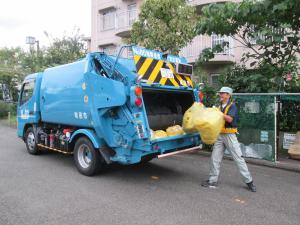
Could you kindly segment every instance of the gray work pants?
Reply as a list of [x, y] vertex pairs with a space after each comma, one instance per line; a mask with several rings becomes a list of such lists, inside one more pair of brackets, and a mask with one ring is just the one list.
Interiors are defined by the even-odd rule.
[[234, 160], [245, 183], [248, 183], [252, 181], [252, 178], [245, 161], [241, 156], [242, 156], [240, 145], [235, 134], [220, 134], [215, 144], [214, 144], [212, 153], [211, 158], [210, 166], [209, 181], [212, 182], [217, 182], [218, 180], [219, 175], [220, 171], [220, 166], [223, 156], [225, 149], [225, 148], [230, 152], [233, 159]]

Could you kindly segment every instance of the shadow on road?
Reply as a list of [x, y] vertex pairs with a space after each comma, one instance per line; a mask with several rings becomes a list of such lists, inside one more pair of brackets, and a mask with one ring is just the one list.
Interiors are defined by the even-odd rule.
[[[122, 165], [115, 163], [107, 166], [107, 168], [102, 172], [96, 175], [96, 177], [109, 177], [114, 178], [129, 179], [134, 177], [134, 179], [141, 178], [145, 178], [149, 179], [149, 177], [154, 177], [154, 179], [162, 177], [167, 178], [170, 180], [175, 180], [179, 178], [185, 174], [177, 168], [172, 168], [159, 164], [157, 164], [158, 160], [154, 159], [152, 162], [136, 164], [132, 165]], [[75, 166], [72, 155], [64, 155], [59, 153], [48, 151], [43, 151], [38, 157], [43, 158], [41, 159], [46, 160], [59, 166], [63, 165], [71, 168]], [[171, 158], [166, 160], [172, 160]]]

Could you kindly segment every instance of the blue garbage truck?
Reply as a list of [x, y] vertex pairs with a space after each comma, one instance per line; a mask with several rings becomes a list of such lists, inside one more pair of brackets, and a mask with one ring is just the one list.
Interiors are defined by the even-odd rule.
[[81, 174], [91, 176], [100, 171], [111, 163], [132, 164], [150, 161], [151, 159], [195, 149], [201, 142], [199, 134], [187, 134], [153, 139], [151, 134], [153, 130], [164, 130], [168, 127], [176, 124], [181, 125], [184, 113], [195, 101], [199, 101], [198, 89], [194, 88], [191, 78], [193, 69], [184, 58], [130, 45], [121, 47], [117, 55], [113, 56], [100, 52], [88, 53], [85, 58], [69, 64], [49, 68], [41, 72], [26, 76], [23, 82], [18, 102], [17, 115], [17, 135], [24, 140], [27, 150], [30, 154], [38, 154], [45, 150], [50, 150], [73, 155], [76, 167]]

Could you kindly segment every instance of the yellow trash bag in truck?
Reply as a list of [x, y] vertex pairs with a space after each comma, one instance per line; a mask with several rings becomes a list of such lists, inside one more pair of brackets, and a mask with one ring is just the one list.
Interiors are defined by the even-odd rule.
[[[203, 143], [207, 144], [211, 144], [215, 143], [223, 127], [225, 122], [223, 114], [218, 108], [206, 108], [202, 105], [203, 106], [199, 106], [199, 103], [194, 103], [193, 105], [186, 113], [188, 113], [188, 117], [186, 117], [185, 118], [186, 114], [184, 115], [183, 122], [183, 128], [185, 132], [190, 133], [193, 131], [195, 132], [199, 132]], [[187, 119], [190, 121], [185, 121], [185, 119]]]
[[166, 129], [166, 131], [167, 135], [170, 136], [174, 136], [183, 134], [184, 132], [181, 126], [177, 125], [169, 127]]
[[156, 130], [158, 131], [154, 131], [154, 138], [153, 139], [163, 138], [168, 137], [167, 133], [165, 131], [161, 130]]

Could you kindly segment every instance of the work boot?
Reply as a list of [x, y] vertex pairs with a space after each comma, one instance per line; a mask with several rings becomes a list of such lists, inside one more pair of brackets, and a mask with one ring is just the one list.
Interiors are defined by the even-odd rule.
[[256, 187], [253, 183], [253, 181], [252, 181], [248, 183], [246, 183], [248, 187], [248, 189], [252, 192], [256, 192]]
[[208, 180], [206, 180], [202, 182], [201, 185], [202, 186], [204, 187], [215, 188], [217, 187], [217, 183], [215, 182], [211, 182]]

